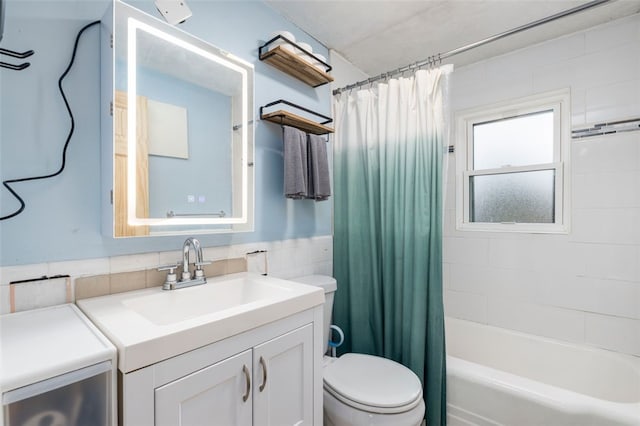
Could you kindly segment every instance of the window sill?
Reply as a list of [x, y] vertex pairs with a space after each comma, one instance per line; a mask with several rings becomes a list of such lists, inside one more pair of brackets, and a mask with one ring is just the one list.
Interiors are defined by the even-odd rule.
[[459, 223], [456, 227], [457, 231], [501, 232], [510, 233], [550, 234], [569, 234], [569, 230], [567, 225], [557, 224], [544, 224], [510, 223]]

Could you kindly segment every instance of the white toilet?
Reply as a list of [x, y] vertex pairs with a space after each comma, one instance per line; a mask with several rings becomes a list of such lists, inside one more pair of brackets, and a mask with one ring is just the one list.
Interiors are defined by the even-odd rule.
[[[421, 424], [425, 411], [425, 406], [422, 396], [422, 386], [419, 379], [411, 370], [400, 364], [384, 358], [369, 355], [348, 353], [338, 358], [325, 356], [323, 369], [324, 389], [324, 426], [371, 425], [416, 426]], [[327, 351], [331, 321], [334, 293], [337, 289], [337, 283], [333, 277], [318, 275], [311, 275], [294, 279], [295, 281], [324, 288], [325, 294], [324, 317], [324, 354]]]

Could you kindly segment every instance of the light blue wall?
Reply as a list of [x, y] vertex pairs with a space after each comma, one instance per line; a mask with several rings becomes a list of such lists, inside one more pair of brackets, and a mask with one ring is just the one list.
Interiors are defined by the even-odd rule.
[[[112, 239], [101, 234], [100, 209], [100, 122], [99, 117], [100, 79], [99, 39], [97, 27], [88, 31], [81, 41], [75, 65], [65, 80], [64, 87], [75, 116], [76, 128], [67, 156], [67, 166], [63, 174], [52, 179], [13, 185], [27, 202], [26, 210], [15, 218], [0, 222], [0, 262], [3, 266], [179, 249], [185, 237], [151, 237], [139, 239]], [[8, 0], [6, 7], [5, 32], [1, 47], [17, 50], [35, 49], [36, 53], [30, 60], [32, 66], [21, 72], [0, 69], [0, 174], [3, 180], [51, 172], [58, 168], [62, 149], [70, 124], [64, 105], [57, 88], [57, 81], [69, 61], [76, 33], [88, 21], [102, 17], [98, 1], [52, 1]], [[329, 85], [314, 89], [257, 60], [258, 48], [274, 30], [290, 30], [299, 39], [310, 43], [315, 51], [327, 56], [326, 49], [265, 5], [255, 1], [190, 1], [193, 15], [181, 28], [250, 62], [255, 65], [255, 112], [257, 118], [260, 105], [283, 98], [330, 116], [330, 90]], [[326, 235], [331, 233], [331, 202], [298, 201], [286, 200], [282, 194], [283, 181], [281, 128], [259, 120], [255, 126], [256, 220], [254, 233], [197, 236], [205, 246], [210, 246]], [[2, 187], [0, 210], [2, 215], [12, 212], [18, 205]], [[130, 3], [157, 17], [153, 1], [146, 0]]]

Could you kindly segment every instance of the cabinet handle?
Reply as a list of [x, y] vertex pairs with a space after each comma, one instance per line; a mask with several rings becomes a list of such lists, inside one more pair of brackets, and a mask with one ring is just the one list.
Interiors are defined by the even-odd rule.
[[259, 386], [259, 390], [261, 393], [264, 389], [266, 385], [267, 381], [267, 369], [266, 364], [263, 357], [261, 355], [259, 362], [261, 364], [263, 372], [263, 381], [261, 385]]
[[251, 385], [250, 374], [248, 369], [246, 365], [243, 365], [243, 372], [245, 376], [246, 382], [246, 392], [243, 396], [243, 402], [247, 401], [250, 395]]

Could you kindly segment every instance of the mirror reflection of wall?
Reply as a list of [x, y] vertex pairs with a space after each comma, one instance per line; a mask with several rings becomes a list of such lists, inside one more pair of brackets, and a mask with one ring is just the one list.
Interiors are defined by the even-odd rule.
[[[149, 182], [148, 193], [149, 217], [161, 218], [172, 212], [179, 215], [199, 215], [223, 211], [228, 215], [232, 210], [231, 178], [232, 158], [231, 142], [232, 136], [231, 98], [225, 95], [146, 67], [138, 67], [137, 78], [137, 94], [147, 99], [148, 170]], [[180, 109], [186, 111], [186, 144], [175, 141], [173, 152], [155, 150], [154, 127], [168, 128], [175, 131], [181, 124]], [[152, 111], [154, 102], [174, 113], [169, 122], [156, 122]], [[116, 90], [126, 91], [126, 79], [116, 79]], [[126, 65], [121, 61], [117, 61], [117, 73], [126, 72]], [[156, 114], [155, 118], [167, 119]], [[182, 156], [186, 147], [186, 159]], [[160, 130], [161, 135], [167, 132]]]

